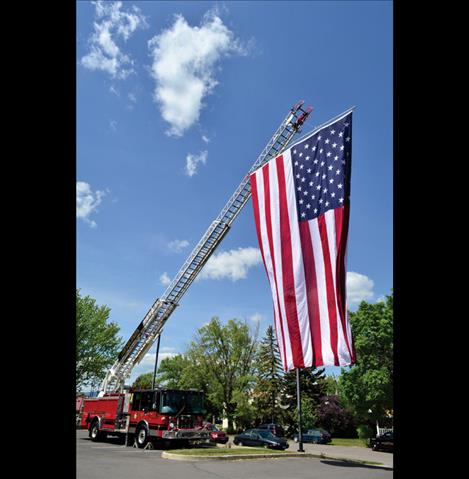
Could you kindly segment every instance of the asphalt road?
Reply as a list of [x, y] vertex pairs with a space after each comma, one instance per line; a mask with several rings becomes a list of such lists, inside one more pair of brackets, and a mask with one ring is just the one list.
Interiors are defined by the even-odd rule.
[[225, 461], [177, 461], [161, 458], [162, 450], [143, 450], [123, 446], [111, 439], [106, 442], [93, 443], [89, 440], [87, 431], [77, 429], [77, 479], [128, 479], [135, 476], [141, 479], [154, 479], [158, 478], [177, 479], [188, 477], [192, 479], [284, 479], [290, 477], [297, 479], [392, 479], [393, 471], [380, 468], [376, 466], [353, 464], [335, 460], [314, 458], [296, 458]]

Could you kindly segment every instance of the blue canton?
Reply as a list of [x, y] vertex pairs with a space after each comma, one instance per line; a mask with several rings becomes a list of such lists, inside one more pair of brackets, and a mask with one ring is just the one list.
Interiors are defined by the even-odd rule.
[[299, 221], [314, 219], [328, 211], [342, 206], [350, 202], [351, 151], [352, 139], [352, 113], [349, 114], [292, 147], [291, 152], [298, 216]]

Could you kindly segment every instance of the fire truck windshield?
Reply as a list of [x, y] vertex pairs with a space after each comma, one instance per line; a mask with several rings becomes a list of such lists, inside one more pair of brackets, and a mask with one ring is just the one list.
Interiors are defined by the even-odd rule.
[[161, 413], [172, 414], [205, 414], [205, 410], [203, 407], [203, 393], [192, 391], [185, 391], [170, 390], [162, 392], [161, 407]]

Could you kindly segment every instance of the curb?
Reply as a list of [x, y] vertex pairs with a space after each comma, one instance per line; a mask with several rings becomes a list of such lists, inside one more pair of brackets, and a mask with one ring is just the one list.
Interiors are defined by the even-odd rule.
[[196, 460], [194, 461], [210, 459], [217, 460], [226, 460], [249, 459], [261, 459], [266, 458], [289, 457], [295, 457], [299, 455], [296, 453], [272, 454], [267, 453], [263, 454], [247, 454], [225, 455], [198, 455], [198, 456], [179, 454], [175, 454], [164, 451], [161, 457], [169, 459], [178, 460]]
[[197, 456], [169, 453], [171, 452], [164, 451], [161, 456], [162, 458], [174, 460], [191, 461], [214, 460], [237, 460], [254, 459], [287, 458], [298, 457], [302, 458], [305, 457], [325, 459], [336, 460], [358, 464], [365, 466], [373, 467], [390, 470], [393, 470], [393, 467], [385, 464], [367, 464], [360, 460], [356, 460], [348, 458], [335, 457], [323, 454], [305, 453], [261, 454], [250, 454], [228, 455], [201, 455]]

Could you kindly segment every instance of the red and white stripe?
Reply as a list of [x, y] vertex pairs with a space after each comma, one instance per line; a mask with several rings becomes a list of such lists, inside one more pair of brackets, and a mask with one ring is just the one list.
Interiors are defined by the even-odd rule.
[[283, 365], [285, 371], [297, 368], [326, 366], [330, 365], [341, 366], [354, 364], [355, 358], [350, 327], [347, 315], [345, 281], [349, 209], [348, 205], [329, 211], [317, 218], [307, 221], [298, 221], [294, 181], [290, 149], [254, 172], [250, 177], [256, 230], [263, 259], [271, 288], [274, 307], [274, 323]]

